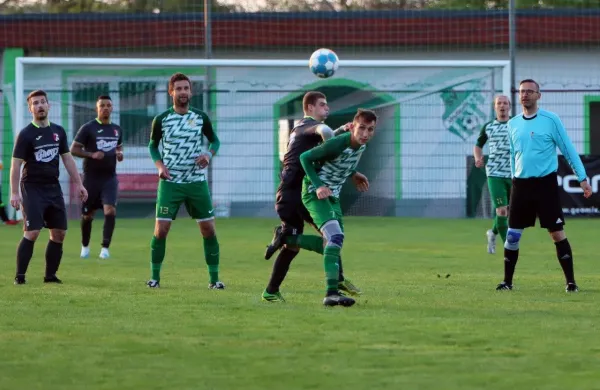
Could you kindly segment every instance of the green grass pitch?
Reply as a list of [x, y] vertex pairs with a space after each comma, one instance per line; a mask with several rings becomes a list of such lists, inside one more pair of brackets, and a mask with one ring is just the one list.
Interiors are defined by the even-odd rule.
[[324, 275], [321, 257], [305, 251], [295, 261], [282, 289], [287, 304], [264, 303], [260, 299], [273, 263], [262, 258], [265, 244], [270, 240], [274, 220], [246, 219], [218, 219], [217, 227], [221, 248], [221, 277], [228, 287], [225, 291], [207, 290], [208, 281], [199, 229], [191, 219], [176, 220], [169, 236], [160, 290], [150, 290], [144, 286], [149, 276], [149, 246], [154, 220], [118, 220], [109, 261], [97, 260], [103, 219], [96, 219], [92, 239], [92, 259], [79, 259], [79, 222], [71, 220], [59, 276], [65, 283], [59, 286], [42, 284], [47, 230], [41, 233], [24, 287], [13, 285], [16, 244], [21, 235], [20, 227], [0, 227], [1, 272], [0, 289], [0, 389], [88, 390], [163, 389], [426, 389], [599, 389], [600, 345], [598, 221], [569, 219], [566, 230], [573, 248], [580, 294], [565, 294], [563, 277], [549, 234], [538, 228], [525, 230], [513, 292], [497, 292], [493, 289], [503, 276], [503, 254], [487, 255], [484, 232], [492, 225], [488, 220], [433, 220], [390, 218], [347, 218], [343, 256], [346, 273], [365, 293], [352, 308], [323, 308]]

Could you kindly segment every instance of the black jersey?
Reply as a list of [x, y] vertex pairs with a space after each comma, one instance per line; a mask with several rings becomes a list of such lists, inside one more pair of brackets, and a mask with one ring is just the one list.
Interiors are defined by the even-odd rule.
[[320, 122], [311, 117], [305, 117], [293, 128], [290, 137], [288, 144], [288, 149], [284, 156], [283, 167], [281, 174], [281, 188], [302, 188], [302, 180], [305, 174], [300, 162], [300, 155], [305, 152], [319, 145], [323, 140], [322, 136], [316, 131]]
[[22, 171], [21, 181], [27, 183], [32, 183], [53, 184], [58, 183], [59, 173], [59, 160], [60, 156], [69, 152], [66, 133], [63, 127], [50, 122], [48, 127], [40, 127], [32, 122], [20, 131], [17, 137], [13, 152], [13, 158], [24, 160], [23, 173]]
[[122, 130], [118, 125], [110, 123], [108, 124], [102, 124], [97, 118], [83, 125], [75, 136], [74, 141], [82, 144], [85, 150], [92, 153], [99, 151], [104, 153], [103, 159], [99, 160], [91, 158], [85, 158], [83, 162], [83, 168], [84, 174], [90, 174], [94, 176], [111, 177], [116, 175], [116, 151], [118, 147], [122, 146]]

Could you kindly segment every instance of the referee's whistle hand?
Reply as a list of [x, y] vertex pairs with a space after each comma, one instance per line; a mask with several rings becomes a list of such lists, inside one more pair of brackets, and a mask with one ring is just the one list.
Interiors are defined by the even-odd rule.
[[589, 183], [588, 183], [586, 179], [585, 181], [581, 182], [580, 185], [584, 192], [584, 196], [585, 198], [589, 198], [592, 194], [592, 189]]

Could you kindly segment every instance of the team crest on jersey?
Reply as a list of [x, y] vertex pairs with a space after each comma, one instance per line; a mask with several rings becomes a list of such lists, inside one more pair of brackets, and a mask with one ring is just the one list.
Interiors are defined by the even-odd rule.
[[118, 130], [116, 129], [114, 129], [114, 133], [117, 138], [118, 136]]
[[53, 138], [55, 142], [58, 142], [59, 140], [60, 139], [58, 134], [57, 133], [53, 133]]
[[195, 127], [195, 121], [196, 123], [195, 119], [188, 119], [188, 122], [187, 120], [188, 125], [193, 127], [194, 125]]

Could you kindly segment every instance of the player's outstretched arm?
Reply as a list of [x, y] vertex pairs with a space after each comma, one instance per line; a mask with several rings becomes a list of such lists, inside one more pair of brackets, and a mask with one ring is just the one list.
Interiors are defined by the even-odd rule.
[[344, 125], [338, 128], [333, 131], [333, 135], [336, 136], [341, 135], [345, 133], [350, 130], [352, 126], [352, 122], [349, 122]]
[[334, 159], [342, 153], [350, 144], [350, 134], [346, 136], [334, 137], [320, 145], [301, 154], [300, 159], [301, 164], [307, 176], [313, 185], [318, 188], [324, 185], [319, 178], [314, 165], [315, 162], [322, 162]]

